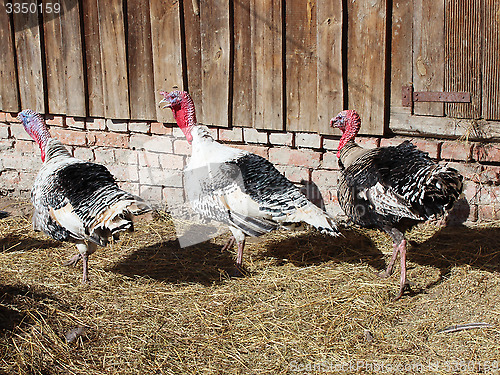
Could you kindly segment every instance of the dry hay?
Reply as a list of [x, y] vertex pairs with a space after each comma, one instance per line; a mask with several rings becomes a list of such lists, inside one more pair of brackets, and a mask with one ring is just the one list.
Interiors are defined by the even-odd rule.
[[[152, 220], [139, 220], [136, 233], [123, 235], [120, 241], [90, 257], [90, 285], [80, 285], [81, 267], [69, 268], [60, 265], [76, 251], [71, 244], [60, 244], [32, 231], [29, 217], [11, 216], [0, 220], [0, 372], [8, 374], [250, 374], [313, 373], [336, 369], [346, 373], [373, 373], [382, 369], [391, 374], [397, 365], [412, 366], [415, 373], [450, 373], [449, 361], [464, 361], [461, 373], [473, 373], [477, 366], [500, 358], [500, 224], [496, 223], [480, 226], [438, 229], [430, 224], [419, 226], [410, 233], [409, 274], [415, 293], [395, 302], [391, 300], [398, 290], [399, 271], [388, 280], [379, 279], [375, 272], [383, 268], [391, 246], [387, 238], [374, 230], [344, 229], [344, 238], [334, 239], [309, 231], [295, 232], [277, 231], [247, 245], [244, 259], [248, 274], [240, 278], [230, 278], [234, 254], [219, 252], [228, 234], [184, 249], [179, 247], [170, 216], [163, 214]], [[469, 322], [487, 322], [495, 327], [444, 334], [437, 332], [444, 327]], [[412, 373], [408, 367], [399, 373]], [[429, 361], [436, 366], [429, 371]]]

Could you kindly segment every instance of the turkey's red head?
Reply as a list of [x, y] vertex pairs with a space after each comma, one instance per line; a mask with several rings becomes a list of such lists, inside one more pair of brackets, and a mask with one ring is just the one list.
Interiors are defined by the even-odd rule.
[[41, 150], [41, 155], [42, 161], [45, 161], [45, 147], [48, 139], [51, 137], [49, 133], [44, 120], [42, 116], [38, 113], [32, 110], [28, 109], [19, 113], [17, 117], [23, 124], [26, 131], [38, 144]]
[[340, 155], [340, 151], [345, 144], [350, 140], [354, 140], [359, 130], [361, 125], [361, 121], [358, 113], [354, 110], [344, 110], [335, 117], [330, 120], [330, 126], [335, 128], [339, 128], [343, 134], [340, 140], [338, 148], [337, 157], [341, 156]]
[[190, 95], [184, 91], [176, 91], [168, 92], [162, 91], [159, 93], [164, 97], [159, 104], [166, 103], [162, 108], [170, 108], [178, 125], [185, 135], [188, 142], [191, 143], [193, 138], [191, 134], [191, 130], [197, 123], [194, 104]]

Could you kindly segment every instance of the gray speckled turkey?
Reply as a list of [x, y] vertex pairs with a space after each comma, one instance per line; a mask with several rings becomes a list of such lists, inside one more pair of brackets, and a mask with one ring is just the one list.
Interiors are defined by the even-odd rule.
[[427, 153], [420, 151], [408, 141], [394, 147], [382, 147], [374, 149], [364, 149], [353, 142], [361, 126], [360, 116], [353, 109], [341, 112], [331, 120], [331, 126], [339, 128], [343, 133], [337, 153], [339, 165], [342, 171], [339, 183], [338, 198], [341, 207], [353, 222], [364, 227], [382, 229], [392, 237], [394, 245], [394, 250], [386, 271], [380, 275], [386, 277], [390, 276], [399, 252], [401, 263], [401, 272], [400, 289], [396, 299], [400, 298], [408, 285], [406, 277], [406, 243], [404, 231], [419, 222], [442, 215], [451, 208], [462, 192], [462, 176], [453, 168], [437, 164], [431, 160]]
[[65, 147], [56, 139], [51, 137], [43, 119], [37, 112], [25, 110], [18, 115], [28, 133], [39, 144], [43, 164], [36, 178], [31, 193], [32, 202], [34, 206], [33, 225], [35, 230], [42, 231], [56, 240], [74, 242], [79, 252], [66, 263], [66, 265], [76, 265], [81, 258], [83, 265], [83, 282], [88, 282], [88, 256], [97, 250], [97, 245], [105, 246], [110, 238], [125, 230], [133, 231], [133, 216], [149, 211], [150, 207], [140, 198], [120, 189], [109, 171], [102, 165], [82, 161], [73, 157]]
[[267, 160], [257, 155], [220, 144], [212, 138], [207, 128], [197, 123], [193, 101], [187, 92], [174, 91], [169, 93], [161, 92], [164, 97], [161, 103], [166, 103], [165, 107], [171, 108], [178, 125], [192, 145], [192, 155], [185, 169], [185, 189], [193, 209], [203, 216], [228, 225], [233, 235], [224, 248], [231, 247], [236, 239], [238, 248], [237, 267], [241, 267], [243, 250], [246, 236], [259, 236], [278, 227], [294, 223], [306, 222], [324, 233], [338, 235], [335, 223], [328, 215], [309, 201], [294, 184], [287, 179]]

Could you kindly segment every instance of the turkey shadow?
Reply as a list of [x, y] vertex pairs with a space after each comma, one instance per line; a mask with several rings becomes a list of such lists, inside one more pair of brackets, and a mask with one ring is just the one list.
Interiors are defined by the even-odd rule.
[[65, 306], [58, 298], [43, 292], [39, 292], [25, 286], [3, 285], [0, 288], [0, 332], [5, 331], [12, 331], [19, 327], [32, 325], [34, 322], [31, 317], [30, 312], [36, 311], [40, 315], [46, 317], [49, 315], [49, 311], [52, 309], [51, 305], [57, 305], [57, 309], [69, 310], [68, 306]]
[[178, 283], [193, 282], [208, 285], [226, 278], [235, 268], [235, 260], [229, 251], [221, 251], [222, 246], [208, 241], [185, 247], [181, 247], [178, 239], [160, 242], [141, 248], [107, 270], [131, 277], [142, 276], [165, 282]]
[[0, 253], [7, 253], [21, 250], [44, 249], [53, 248], [62, 246], [62, 243], [54, 240], [48, 239], [39, 239], [31, 237], [27, 237], [17, 234], [10, 234], [5, 237], [0, 239]]
[[350, 228], [341, 230], [342, 235], [338, 237], [334, 237], [322, 234], [318, 232], [312, 232], [282, 240], [273, 242], [267, 246], [266, 250], [259, 254], [263, 257], [273, 257], [290, 262], [296, 266], [302, 267], [321, 264], [329, 261], [355, 263], [364, 262], [377, 269], [381, 269], [385, 268], [384, 254], [379, 251], [371, 239], [354, 228]]
[[440, 277], [433, 285], [440, 283], [442, 279], [448, 275], [454, 266], [468, 265], [474, 268], [491, 272], [500, 272], [500, 227], [484, 227], [478, 228], [463, 226], [449, 226], [441, 229], [435, 233], [428, 239], [422, 242], [418, 243], [411, 241], [411, 246], [408, 250], [408, 261], [423, 265], [429, 265], [440, 269]]

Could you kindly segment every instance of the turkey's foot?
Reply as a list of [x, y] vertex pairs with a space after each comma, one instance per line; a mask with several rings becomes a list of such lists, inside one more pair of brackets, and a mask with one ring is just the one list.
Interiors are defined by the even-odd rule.
[[67, 261], [68, 262], [63, 263], [64, 266], [76, 266], [81, 259], [82, 259], [82, 255], [79, 253], [77, 254], [76, 254]]
[[406, 292], [411, 293], [409, 294], [413, 293], [413, 290], [411, 288], [409, 283], [405, 283], [405, 284], [401, 286], [399, 292], [393, 300], [394, 301], [396, 301], [400, 299], [403, 295]]

